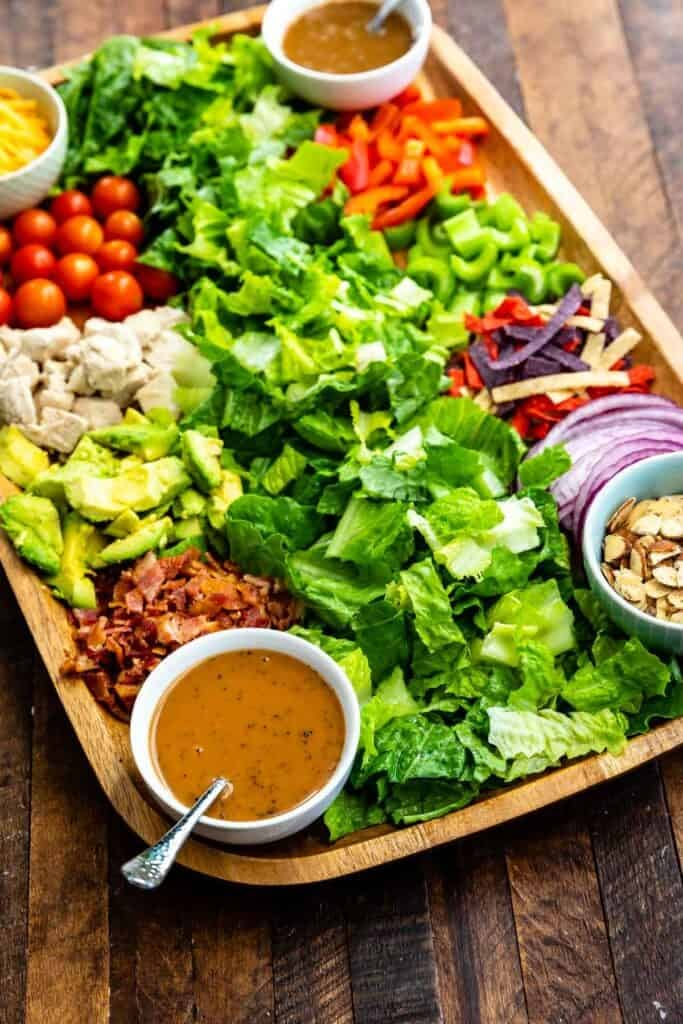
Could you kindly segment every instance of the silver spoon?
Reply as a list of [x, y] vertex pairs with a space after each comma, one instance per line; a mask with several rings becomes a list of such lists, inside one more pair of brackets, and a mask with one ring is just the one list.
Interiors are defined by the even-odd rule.
[[223, 777], [217, 777], [195, 803], [158, 842], [124, 864], [120, 870], [129, 883], [141, 889], [152, 890], [161, 885], [173, 865], [180, 850], [191, 834], [198, 820], [227, 787], [229, 795], [233, 790], [232, 784]]
[[383, 27], [385, 21], [394, 10], [399, 7], [403, 0], [384, 0], [375, 16], [367, 23], [366, 27], [369, 32], [374, 34], [379, 32]]

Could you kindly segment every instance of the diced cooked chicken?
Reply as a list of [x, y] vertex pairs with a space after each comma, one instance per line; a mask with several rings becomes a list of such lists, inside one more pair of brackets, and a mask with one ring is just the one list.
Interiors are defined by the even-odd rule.
[[170, 327], [177, 324], [189, 322], [190, 318], [184, 311], [176, 307], [166, 306], [156, 307], [153, 312], [157, 317], [162, 328]]
[[37, 408], [42, 411], [47, 407], [51, 407], [67, 411], [71, 411], [74, 405], [75, 397], [73, 393], [64, 389], [52, 389], [48, 387], [37, 390], [35, 396], [35, 400]]
[[30, 358], [41, 362], [47, 359], [63, 353], [70, 345], [79, 340], [81, 334], [74, 322], [69, 317], [65, 317], [52, 327], [40, 328], [34, 328], [21, 332], [21, 343], [22, 351]]
[[71, 372], [67, 380], [67, 389], [78, 395], [90, 396], [94, 393], [94, 389], [89, 386], [84, 367], [78, 363]]
[[120, 328], [119, 336], [100, 334], [89, 335], [84, 341], [82, 355], [82, 363], [88, 384], [92, 389], [110, 397], [122, 392], [126, 389], [131, 372], [142, 364], [142, 354], [140, 344], [134, 333], [123, 328], [123, 325], [112, 325]]
[[156, 369], [172, 370], [182, 355], [191, 357], [196, 351], [195, 346], [173, 330], [164, 329], [158, 338], [154, 341], [146, 355], [146, 361]]
[[94, 337], [105, 338], [110, 338], [125, 345], [140, 347], [140, 343], [134, 330], [125, 322], [113, 322], [94, 317], [86, 321], [83, 328], [83, 342], [89, 344]]
[[40, 377], [40, 367], [28, 356], [20, 352], [13, 351], [0, 368], [0, 378], [5, 380], [18, 377], [29, 379], [31, 390], [35, 387]]
[[122, 419], [121, 409], [117, 403], [109, 399], [80, 397], [75, 400], [72, 411], [86, 420], [89, 430], [118, 424]]
[[108, 396], [121, 407], [124, 408], [131, 404], [134, 399], [136, 400], [138, 391], [149, 379], [153, 371], [146, 363], [141, 363], [128, 372], [124, 386], [118, 391], [111, 392]]
[[174, 416], [178, 415], [180, 410], [175, 401], [176, 383], [171, 373], [166, 370], [159, 370], [154, 375], [136, 394], [136, 399], [143, 412], [147, 413], [153, 408], [165, 408], [172, 412]]
[[73, 450], [81, 436], [89, 429], [85, 418], [68, 411], [48, 407], [43, 410], [42, 419], [40, 425], [33, 425], [24, 431], [29, 438], [42, 447], [46, 447], [64, 454], [68, 454]]
[[0, 341], [3, 349], [9, 351], [13, 348], [19, 348], [21, 344], [21, 339], [23, 332], [5, 325], [0, 325]]
[[144, 309], [139, 312], [128, 317], [125, 321], [126, 326], [133, 330], [144, 348], [150, 344], [159, 334], [163, 327], [162, 321], [155, 310], [148, 309]]
[[4, 423], [26, 425], [36, 424], [37, 415], [30, 378], [26, 377], [11, 377], [6, 379], [0, 379], [0, 420]]

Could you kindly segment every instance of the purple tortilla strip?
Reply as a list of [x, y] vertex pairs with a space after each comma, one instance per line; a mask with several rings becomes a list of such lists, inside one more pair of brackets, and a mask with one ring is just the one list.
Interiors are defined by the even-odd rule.
[[545, 347], [561, 330], [569, 317], [574, 315], [581, 306], [583, 299], [581, 291], [578, 285], [572, 285], [549, 321], [541, 327], [510, 326], [503, 328], [507, 337], [527, 342], [522, 348], [511, 353], [506, 354], [490, 364], [492, 370], [506, 370], [522, 364], [531, 356]]

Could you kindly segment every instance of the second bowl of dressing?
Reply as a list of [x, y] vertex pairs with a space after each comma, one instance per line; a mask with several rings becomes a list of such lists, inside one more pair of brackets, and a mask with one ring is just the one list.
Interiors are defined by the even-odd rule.
[[322, 651], [301, 638], [266, 629], [237, 629], [204, 636], [176, 650], [151, 672], [136, 700], [131, 720], [131, 745], [137, 767], [154, 797], [171, 816], [179, 818], [214, 777], [224, 775], [234, 784], [231, 795], [219, 798], [197, 827], [199, 834], [224, 842], [243, 844], [271, 842], [299, 831], [321, 815], [342, 788], [350, 772], [358, 742], [360, 714], [354, 689], [342, 669]]

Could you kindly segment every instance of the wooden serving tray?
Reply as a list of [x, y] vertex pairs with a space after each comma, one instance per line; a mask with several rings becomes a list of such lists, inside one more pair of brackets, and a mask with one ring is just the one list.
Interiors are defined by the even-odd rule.
[[[493, 191], [510, 190], [528, 211], [543, 210], [562, 223], [565, 257], [582, 265], [589, 273], [601, 271], [615, 283], [612, 310], [624, 325], [636, 326], [646, 337], [638, 354], [657, 369], [658, 390], [679, 402], [683, 399], [683, 339], [607, 231], [527, 127], [519, 119], [473, 63], [444, 31], [435, 27], [423, 81], [427, 91], [440, 96], [460, 96], [467, 112], [484, 114], [492, 128], [483, 150]], [[444, 818], [400, 829], [383, 826], [361, 832], [330, 846], [321, 826], [284, 842], [259, 848], [224, 848], [202, 840], [189, 841], [178, 860], [185, 866], [222, 879], [256, 885], [286, 885], [320, 881], [377, 866], [477, 832], [535, 810], [628, 771], [683, 743], [683, 719], [664, 724], [629, 742], [623, 756], [596, 755], [500, 791]], [[19, 559], [4, 535], [0, 537], [0, 559], [61, 700], [102, 787], [121, 817], [147, 842], [155, 841], [168, 825], [149, 800], [131, 757], [127, 728], [97, 705], [84, 684], [60, 678], [60, 668], [72, 644], [66, 611]], [[215, 23], [222, 38], [241, 31], [258, 32], [264, 8], [219, 17]], [[189, 25], [165, 35], [186, 39], [198, 25]], [[45, 79], [57, 83], [62, 77], [61, 67], [44, 72]], [[0, 477], [0, 497], [16, 489]]]

